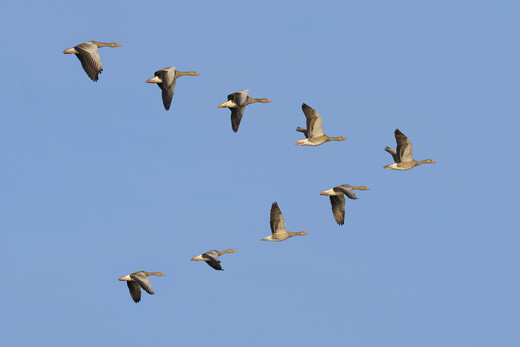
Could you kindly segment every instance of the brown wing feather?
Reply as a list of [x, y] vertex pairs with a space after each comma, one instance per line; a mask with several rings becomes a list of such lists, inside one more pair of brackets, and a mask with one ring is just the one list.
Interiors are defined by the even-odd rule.
[[345, 199], [344, 195], [339, 195], [335, 196], [330, 196], [330, 198], [332, 209], [333, 214], [336, 221], [338, 225], [342, 225], [344, 224], [345, 214]]
[[84, 70], [90, 78], [94, 81], [98, 81], [98, 75], [103, 71], [100, 56], [99, 57], [97, 46], [94, 44], [86, 42], [82, 44], [75, 46], [76, 52], [77, 50], [76, 56], [80, 61]]
[[282, 232], [286, 232], [285, 222], [281, 211], [276, 201], [272, 205], [270, 215], [270, 225], [272, 233], [273, 234]]
[[324, 134], [322, 127], [322, 118], [320, 114], [316, 112], [313, 108], [303, 103], [302, 105], [302, 109], [306, 117], [307, 130], [309, 138], [316, 137], [320, 136]]
[[237, 132], [239, 128], [239, 126], [245, 110], [245, 106], [240, 106], [242, 107], [234, 108], [230, 108], [231, 110], [231, 119], [232, 131]]
[[130, 277], [148, 293], [152, 295], [154, 294], [154, 292], [149, 281], [148, 277], [142, 272], [138, 272], [130, 275]]
[[141, 296], [141, 287], [136, 282], [132, 281], [126, 281], [128, 287], [130, 292], [131, 298], [132, 296], [133, 301], [137, 303], [140, 302]]
[[333, 188], [334, 191], [338, 191], [343, 193], [343, 194], [347, 195], [347, 197], [354, 200], [358, 199], [354, 191], [350, 185], [346, 184], [339, 186]]
[[174, 80], [172, 84], [171, 84], [169, 88], [164, 87], [162, 83], [158, 83], [159, 87], [160, 86], [162, 91], [162, 95], [163, 105], [166, 110], [169, 110], [171, 105], [172, 99], [173, 98], [176, 81]]
[[206, 263], [214, 269], [217, 270], [223, 270], [222, 268], [217, 254], [216, 251], [210, 251], [203, 254], [202, 253], [203, 258], [208, 259], [210, 260], [206, 260]]
[[398, 129], [396, 129], [395, 132], [395, 136], [397, 144], [396, 151], [400, 162], [404, 162], [413, 160], [412, 155], [412, 145], [409, 139]]

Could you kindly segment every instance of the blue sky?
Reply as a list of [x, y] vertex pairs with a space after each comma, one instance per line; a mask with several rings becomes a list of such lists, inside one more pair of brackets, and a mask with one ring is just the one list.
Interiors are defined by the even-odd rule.
[[[516, 145], [519, 104], [518, 2], [508, 1], [360, 1], [240, 2], [236, 1], [150, 2], [30, 2], [5, 4], [1, 15], [2, 109], [0, 143], [2, 149], [0, 262], [3, 270], [1, 332], [5, 346], [291, 346], [518, 346], [519, 335], [518, 169]], [[349, 139], [314, 148], [294, 146], [301, 136], [294, 128], [306, 125], [300, 106], [304, 101], [323, 116], [325, 133]], [[433, 158], [437, 163], [402, 172], [382, 169], [393, 161], [383, 148], [395, 145], [393, 130], [397, 127], [413, 141], [415, 159]], [[76, 58], [61, 51], [88, 40], [120, 43], [122, 47], [99, 49], [104, 70], [96, 84], [87, 77]], [[163, 109], [159, 88], [143, 82], [159, 69], [173, 65], [182, 71], [196, 70], [201, 76], [179, 78], [170, 112]], [[348, 201], [345, 226], [334, 223], [329, 200], [318, 193], [340, 184], [366, 185], [372, 190], [358, 193], [359, 201]], [[231, 131], [229, 110], [216, 108], [231, 92], [248, 88], [252, 97], [272, 99], [272, 104], [248, 105], [237, 135]], [[151, 279], [156, 295], [143, 294], [142, 303], [134, 304], [119, 277], [140, 270], [165, 272], [165, 277]], [[306, 231], [310, 235], [275, 244], [259, 241], [269, 234], [269, 209], [273, 201], [279, 202], [289, 231]], [[224, 272], [189, 259], [210, 249], [238, 251], [221, 257]]]

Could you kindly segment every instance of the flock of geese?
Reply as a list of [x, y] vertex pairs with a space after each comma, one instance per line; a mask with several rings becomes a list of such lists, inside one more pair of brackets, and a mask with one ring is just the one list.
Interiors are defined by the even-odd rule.
[[[84, 70], [92, 81], [98, 81], [99, 75], [103, 70], [98, 50], [101, 47], [117, 47], [121, 45], [114, 42], [108, 43], [89, 41], [64, 50], [63, 54], [75, 54], [80, 61]], [[302, 109], [306, 119], [306, 128], [297, 127], [296, 131], [304, 133], [305, 139], [297, 140], [296, 145], [307, 146], [317, 146], [329, 141], [345, 141], [346, 137], [330, 137], [325, 134], [322, 127], [323, 118], [316, 110], [304, 103]], [[397, 145], [396, 150], [387, 146], [384, 150], [391, 154], [394, 164], [385, 165], [385, 169], [406, 170], [425, 163], [436, 163], [430, 159], [415, 161], [412, 156], [412, 142], [397, 128], [394, 135]], [[177, 78], [183, 76], [199, 76], [196, 71], [181, 72], [173, 66], [156, 71], [153, 78], [148, 79], [146, 83], [156, 83], [162, 91], [162, 98], [164, 109], [169, 110], [171, 105]], [[322, 191], [320, 195], [329, 196], [332, 208], [333, 216], [338, 225], [343, 225], [345, 218], [345, 196], [354, 200], [358, 198], [353, 190], [370, 190], [364, 186], [351, 186], [346, 183], [327, 190]], [[220, 104], [219, 108], [229, 108], [231, 112], [231, 125], [234, 132], [238, 131], [246, 106], [253, 103], [270, 103], [271, 101], [264, 98], [256, 99], [248, 96], [249, 89], [245, 89], [232, 93], [227, 96], [228, 101]], [[164, 276], [164, 273], [139, 271], [119, 278], [120, 281], [126, 281], [133, 301], [137, 303], [141, 300], [141, 288], [150, 294], [155, 294], [147, 276]], [[294, 236], [309, 235], [305, 232], [290, 232], [286, 230], [285, 221], [276, 201], [271, 205], [270, 218], [271, 235], [262, 239], [262, 241], [283, 241]], [[215, 270], [223, 270], [219, 257], [224, 254], [237, 252], [232, 249], [222, 251], [212, 250], [192, 258], [191, 261], [204, 261]]]

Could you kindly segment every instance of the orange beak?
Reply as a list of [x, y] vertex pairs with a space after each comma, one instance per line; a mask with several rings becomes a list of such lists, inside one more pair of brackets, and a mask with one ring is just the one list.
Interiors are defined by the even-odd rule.
[[158, 83], [158, 79], [156, 75], [155, 77], [149, 79], [144, 82], [148, 83]]

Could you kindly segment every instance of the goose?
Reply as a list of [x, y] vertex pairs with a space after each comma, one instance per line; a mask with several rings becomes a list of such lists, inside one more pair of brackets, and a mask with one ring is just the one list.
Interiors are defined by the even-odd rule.
[[308, 232], [289, 232], [286, 230], [285, 223], [282, 213], [277, 203], [278, 202], [274, 202], [271, 207], [270, 216], [270, 226], [272, 234], [273, 235], [263, 238], [262, 241], [283, 241], [291, 237], [296, 236], [308, 235]]
[[351, 186], [347, 184], [344, 184], [321, 192], [320, 195], [329, 196], [332, 208], [333, 215], [338, 225], [343, 225], [345, 217], [345, 195], [349, 198], [354, 200], [358, 199], [354, 191], [355, 190], [369, 190], [369, 188], [362, 186]]
[[206, 263], [214, 269], [217, 270], [224, 270], [221, 266], [219, 258], [220, 255], [228, 253], [236, 253], [236, 251], [232, 249], [227, 249], [229, 250], [222, 251], [212, 250], [204, 253], [198, 256], [192, 258], [191, 261], [206, 261]]
[[174, 90], [177, 78], [183, 76], [187, 75], [192, 76], [199, 76], [199, 73], [192, 71], [185, 72], [179, 71], [173, 66], [156, 71], [154, 74], [156, 76], [145, 81], [148, 83], [155, 83], [159, 86], [162, 91], [162, 97], [164, 108], [169, 111], [172, 100], [174, 94]]
[[88, 41], [75, 46], [75, 47], [67, 49], [62, 52], [65, 54], [70, 54], [74, 53], [81, 63], [83, 68], [86, 73], [94, 82], [98, 81], [98, 76], [103, 70], [100, 57], [98, 51], [98, 47], [120, 47], [121, 45], [114, 42], [110, 43], [106, 43], [94, 41]]
[[249, 89], [245, 89], [228, 95], [228, 101], [221, 104], [217, 107], [222, 108], [228, 107], [231, 111], [231, 120], [232, 130], [237, 133], [244, 111], [246, 106], [250, 104], [258, 102], [265, 103], [271, 103], [271, 101], [265, 98], [257, 99], [248, 96]]
[[436, 164], [432, 159], [427, 159], [419, 161], [414, 160], [412, 156], [412, 144], [408, 138], [397, 128], [394, 132], [397, 144], [397, 150], [393, 149], [387, 146], [385, 147], [385, 151], [391, 154], [395, 163], [384, 166], [385, 169], [404, 170], [408, 170], [418, 165], [426, 163]]
[[299, 127], [296, 130], [305, 134], [306, 139], [297, 141], [295, 145], [317, 146], [329, 141], [343, 141], [347, 139], [341, 136], [337, 137], [330, 137], [324, 134], [322, 127], [322, 116], [309, 106], [304, 103], [302, 105], [302, 109], [306, 117], [307, 129]]
[[152, 288], [149, 280], [147, 276], [153, 275], [158, 276], [166, 276], [162, 273], [158, 272], [153, 272], [139, 271], [119, 278], [119, 281], [126, 281], [132, 298], [135, 303], [140, 302], [141, 298], [141, 287], [148, 293], [152, 295], [155, 293]]

